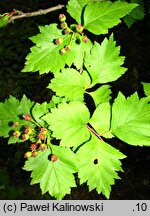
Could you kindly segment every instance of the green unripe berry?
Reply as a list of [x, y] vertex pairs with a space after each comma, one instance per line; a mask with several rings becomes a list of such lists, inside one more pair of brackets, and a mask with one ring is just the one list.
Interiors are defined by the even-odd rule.
[[14, 131], [13, 133], [13, 137], [18, 138], [19, 138], [20, 134], [21, 134], [20, 131]]
[[62, 43], [63, 41], [63, 39], [62, 38], [59, 38], [55, 39], [55, 44], [58, 45]]
[[13, 127], [15, 128], [19, 126], [19, 123], [17, 122], [13, 122], [12, 128]]
[[81, 24], [77, 24], [79, 25], [76, 25], [76, 31], [80, 33], [82, 33], [82, 32], [84, 28]]
[[29, 158], [32, 156], [32, 152], [29, 151], [24, 154], [24, 158], [28, 159]]
[[62, 29], [66, 29], [68, 26], [66, 22], [62, 22], [60, 26]]
[[25, 141], [29, 139], [29, 135], [27, 134], [22, 134], [22, 140]]
[[39, 148], [41, 151], [45, 151], [47, 147], [47, 145], [45, 144], [40, 144]]
[[66, 16], [63, 14], [59, 14], [59, 18], [60, 22], [65, 22], [66, 20]]
[[65, 51], [70, 51], [71, 50], [71, 46], [70, 45], [66, 45], [68, 46], [65, 46]]
[[65, 48], [64, 48], [59, 51], [61, 55], [64, 55], [66, 52]]

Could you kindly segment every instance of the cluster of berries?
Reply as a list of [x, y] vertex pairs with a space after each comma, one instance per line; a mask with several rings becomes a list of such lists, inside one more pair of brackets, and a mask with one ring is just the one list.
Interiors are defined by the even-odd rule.
[[[65, 22], [66, 20], [66, 16], [64, 14], [60, 14], [59, 17], [60, 22], [61, 22], [60, 26], [64, 31], [65, 34], [70, 34], [71, 32], [71, 35], [74, 31], [70, 28], [69, 28], [67, 23]], [[68, 51], [72, 50], [71, 49], [71, 45], [69, 44], [67, 45], [63, 48], [60, 50], [60, 54], [63, 55]], [[76, 25], [75, 26], [75, 31], [79, 33], [80, 34], [84, 34], [82, 33], [84, 29], [84, 27], [80, 24]], [[55, 40], [55, 44], [58, 45], [63, 43], [63, 38], [56, 38]], [[86, 36], [84, 36], [83, 41], [85, 43], [89, 42], [88, 41], [88, 37]]]
[[[45, 151], [47, 149], [47, 145], [44, 142], [46, 138], [47, 130], [47, 129], [43, 127], [39, 127], [38, 130], [36, 130], [29, 125], [27, 125], [23, 127], [24, 128], [20, 130], [22, 131], [16, 130], [13, 132], [13, 136], [16, 138], [21, 138], [24, 142], [32, 137], [36, 138], [37, 141], [36, 142], [31, 144], [30, 149], [31, 151], [26, 152], [24, 156], [26, 158], [28, 158], [32, 156], [35, 157], [37, 156], [39, 151]], [[32, 121], [32, 119], [30, 115], [28, 114], [22, 116], [25, 121]], [[17, 128], [19, 125], [18, 121], [13, 123], [13, 128]]]

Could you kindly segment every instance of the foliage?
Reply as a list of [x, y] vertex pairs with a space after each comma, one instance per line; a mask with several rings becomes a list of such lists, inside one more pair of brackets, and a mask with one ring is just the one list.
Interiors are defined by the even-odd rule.
[[[20, 142], [30, 142], [29, 150], [25, 154], [26, 161], [23, 169], [27, 171], [31, 171], [31, 184], [35, 184], [39, 183], [43, 194], [47, 192], [57, 199], [62, 199], [65, 195], [70, 193], [72, 187], [76, 187], [76, 183], [74, 174], [77, 173], [81, 184], [87, 182], [90, 191], [94, 189], [99, 193], [101, 193], [109, 199], [111, 191], [111, 186], [115, 184], [115, 180], [120, 178], [118, 172], [123, 172], [121, 160], [127, 156], [109, 144], [111, 138], [116, 137], [130, 145], [150, 146], [150, 110], [149, 97], [139, 99], [137, 92], [127, 98], [120, 92], [115, 100], [112, 99], [110, 82], [117, 80], [127, 69], [123, 66], [125, 57], [120, 55], [120, 47], [117, 46], [113, 34], [104, 38], [101, 44], [95, 41], [90, 40], [88, 35], [92, 34], [105, 34], [109, 32], [109, 29], [120, 23], [122, 18], [131, 12], [138, 5], [134, 3], [85, 0], [70, 0], [66, 7], [69, 14], [74, 18], [77, 23], [69, 25], [64, 14], [59, 14], [60, 24], [52, 24], [40, 27], [40, 33], [30, 39], [35, 44], [26, 58], [25, 66], [22, 72], [38, 72], [41, 74], [52, 72], [54, 76], [48, 86], [54, 93], [51, 101], [40, 104], [30, 101], [25, 95], [20, 101], [11, 96], [3, 103], [0, 103], [0, 136], [9, 137], [9, 144], [14, 144]], [[148, 85], [143, 83], [146, 96], [149, 96]], [[91, 105], [92, 100], [94, 103], [94, 109]]]

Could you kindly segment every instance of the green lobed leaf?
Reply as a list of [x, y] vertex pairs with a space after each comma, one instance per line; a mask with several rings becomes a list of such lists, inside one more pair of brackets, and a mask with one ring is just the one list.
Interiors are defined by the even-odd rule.
[[98, 44], [96, 41], [91, 51], [91, 53], [87, 54], [85, 58], [85, 66], [90, 74], [90, 75], [92, 79], [92, 86], [93, 86], [97, 83], [105, 83], [114, 81], [118, 79], [121, 75], [125, 73], [126, 70], [127, 69], [121, 66], [124, 62], [124, 57], [120, 56], [119, 57], [120, 51], [120, 47], [116, 47], [116, 43], [113, 38], [113, 35], [111, 35], [109, 39], [105, 38], [100, 46], [99, 42]]
[[150, 83], [142, 82], [141, 83], [143, 86], [144, 92], [146, 96], [150, 96]]
[[67, 8], [67, 12], [78, 22], [76, 23], [82, 24], [82, 13], [84, 8], [89, 2], [93, 2], [93, 0], [69, 0], [68, 3]]
[[0, 28], [3, 28], [7, 26], [9, 21], [9, 16], [5, 15], [4, 17], [4, 15], [0, 15]]
[[[26, 58], [25, 66], [22, 72], [34, 72], [39, 71], [40, 74], [42, 74], [50, 72], [56, 73], [56, 72], [60, 71], [60, 69], [64, 68], [66, 63], [70, 67], [72, 63], [76, 56], [76, 52], [73, 50], [70, 51], [65, 53], [65, 55], [60, 55], [60, 50], [69, 44], [71, 38], [71, 34], [65, 35], [63, 34], [62, 30], [58, 29], [57, 24], [51, 24], [51, 25], [40, 28], [41, 33], [36, 36], [33, 37], [33, 42], [37, 44], [31, 48], [31, 53], [28, 54]], [[58, 39], [56, 38], [63, 38], [63, 42], [61, 44], [57, 45], [54, 43], [54, 39]]]
[[76, 52], [76, 56], [73, 61], [73, 62], [75, 66], [78, 70], [83, 68], [84, 59], [86, 55], [87, 54], [89, 53], [93, 46], [93, 45], [89, 38], [88, 39], [88, 40], [85, 44], [84, 39], [85, 36], [79, 35], [77, 35], [73, 41], [72, 44], [72, 49]]
[[147, 98], [143, 98], [139, 100], [137, 93], [135, 93], [126, 99], [120, 91], [112, 107], [112, 112], [111, 127], [110, 131], [116, 136], [120, 139], [129, 144], [137, 146], [137, 145], [142, 146], [150, 146], [150, 104], [148, 104], [148, 102]]
[[122, 159], [126, 157], [126, 156], [113, 147], [106, 143], [98, 139], [96, 136], [92, 136], [91, 140], [87, 142], [82, 146], [79, 149], [76, 154], [77, 157], [79, 161], [78, 168], [79, 170], [78, 175], [80, 179], [81, 184], [87, 181], [87, 185], [89, 186], [89, 191], [90, 191], [94, 189], [99, 193], [101, 193], [106, 196], [107, 200], [109, 198], [111, 190], [111, 185], [114, 185], [115, 181], [115, 179], [120, 179], [120, 178], [117, 173], [117, 171], [123, 171], [121, 167], [121, 163], [119, 159]]
[[104, 102], [106, 103], [102, 103], [97, 106], [89, 122], [98, 134], [103, 137], [107, 138], [111, 138], [114, 136], [110, 133], [109, 129], [110, 131], [110, 107], [111, 109], [109, 102]]
[[90, 78], [85, 70], [81, 75], [77, 70], [68, 68], [69, 69], [63, 69], [62, 72], [59, 72], [55, 74], [55, 78], [51, 80], [51, 82], [49, 86], [47, 87], [49, 88], [56, 92], [56, 95], [61, 96], [65, 96], [66, 99], [71, 101], [74, 100], [83, 101], [84, 99], [83, 95], [84, 95], [86, 89], [90, 84]]
[[[27, 160], [24, 167], [24, 170], [28, 171], [32, 171], [31, 176], [32, 179], [31, 184], [35, 184], [40, 183], [40, 187], [42, 191], [42, 194], [49, 192], [50, 195], [58, 199], [62, 199], [66, 194], [70, 194], [71, 190], [71, 187], [76, 187], [76, 184], [74, 178], [73, 173], [77, 172], [76, 162], [76, 158], [74, 153], [69, 149], [63, 147], [51, 145], [52, 151], [52, 153], [48, 148], [46, 151], [42, 152], [39, 153], [36, 158], [32, 157]], [[57, 160], [53, 163], [50, 159], [50, 155], [54, 153], [57, 157]]]
[[85, 92], [92, 96], [93, 99], [96, 107], [101, 103], [108, 102], [111, 98], [110, 93], [111, 95], [110, 85], [104, 85], [100, 87], [96, 90], [91, 92]]
[[[128, 2], [133, 3], [137, 3], [138, 5], [137, 7], [133, 9], [130, 13], [123, 18], [124, 20], [124, 21], [128, 27], [132, 27], [130, 26], [133, 25], [137, 20], [141, 20], [144, 19], [145, 13], [144, 8], [144, 4], [142, 0], [131, 0]], [[123, 2], [125, 2], [125, 0], [120, 0]]]
[[[32, 102], [24, 95], [21, 101], [11, 96], [10, 96], [8, 100], [6, 100], [3, 104], [1, 101], [0, 106], [0, 136], [7, 137], [11, 136], [11, 135], [15, 130], [19, 131], [22, 126], [25, 125], [30, 125], [31, 123], [22, 119], [22, 115], [29, 114], [30, 114], [30, 110], [33, 105], [33, 102]], [[12, 137], [10, 137], [9, 144], [17, 142], [23, 142], [22, 140]], [[12, 128], [13, 122], [18, 122], [18, 124], [19, 124], [17, 128]]]
[[51, 108], [51, 104], [47, 104], [47, 102], [45, 102], [41, 104], [37, 103], [36, 103], [32, 109], [32, 115], [34, 119], [34, 120], [42, 126], [44, 126], [45, 123], [44, 122], [42, 119], [43, 116], [47, 113], [48, 113], [50, 108]]
[[84, 28], [95, 34], [104, 34], [108, 33], [108, 29], [113, 27], [114, 26], [115, 26], [121, 22], [120, 18], [124, 17], [126, 15], [130, 12], [136, 7], [138, 6], [138, 4], [123, 2], [113, 2], [107, 1], [109, 2], [97, 2], [88, 4], [85, 9], [84, 14]]
[[43, 119], [51, 126], [49, 127], [53, 132], [52, 136], [58, 139], [61, 139], [60, 144], [61, 146], [65, 146], [69, 147], [74, 146], [75, 148], [80, 145], [84, 142], [88, 140], [90, 137], [90, 133], [86, 127], [87, 124], [89, 120], [90, 116], [89, 110], [87, 108], [82, 102], [78, 101], [73, 101], [68, 104], [67, 103], [61, 104], [56, 108], [52, 109], [50, 113], [44, 116]]

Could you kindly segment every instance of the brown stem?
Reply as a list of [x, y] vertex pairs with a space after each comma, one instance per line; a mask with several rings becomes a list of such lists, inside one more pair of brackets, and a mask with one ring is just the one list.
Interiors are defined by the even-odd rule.
[[9, 23], [14, 22], [14, 20], [19, 19], [30, 17], [41, 15], [44, 15], [50, 12], [58, 10], [63, 8], [64, 6], [65, 5], [60, 5], [59, 3], [59, 5], [49, 8], [45, 9], [41, 9], [37, 11], [25, 13], [21, 11], [19, 11], [15, 10], [17, 11], [17, 15], [14, 15], [9, 18]]
[[101, 136], [101, 135], [96, 132], [96, 131], [87, 124], [86, 127], [95, 135], [104, 142], [104, 141]]

